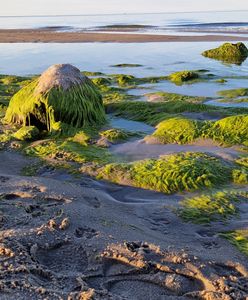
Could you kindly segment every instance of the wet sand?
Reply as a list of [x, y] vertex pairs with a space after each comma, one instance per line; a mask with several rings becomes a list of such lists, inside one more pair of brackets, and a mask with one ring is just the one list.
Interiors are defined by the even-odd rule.
[[117, 33], [95, 32], [57, 32], [52, 30], [42, 29], [2, 29], [0, 32], [0, 43], [70, 43], [85, 43], [90, 42], [121, 43], [134, 43], [157, 42], [193, 42], [216, 41], [248, 41], [248, 36], [244, 37], [232, 35], [222, 35], [221, 33], [218, 35], [205, 34], [197, 36], [191, 35], [187, 36], [173, 35], [163, 35], [143, 34]]
[[[1, 199], [0, 256], [1, 266], [0, 273], [0, 299], [112, 299], [154, 300], [165, 299], [177, 300], [192, 299], [230, 299], [243, 300], [247, 296], [248, 272], [248, 261], [238, 250], [227, 241], [219, 237], [217, 233], [238, 226], [233, 222], [217, 222], [208, 226], [195, 225], [183, 222], [173, 211], [178, 207], [178, 202], [186, 196], [182, 194], [168, 196], [150, 191], [100, 182], [83, 176], [75, 178], [67, 174], [67, 180], [63, 179], [63, 170], [53, 170], [39, 173], [36, 177], [27, 177], [20, 175], [21, 168], [34, 163], [31, 158], [27, 158], [18, 153], [0, 151], [0, 195]], [[245, 207], [238, 221], [239, 228], [246, 225], [247, 215]]]

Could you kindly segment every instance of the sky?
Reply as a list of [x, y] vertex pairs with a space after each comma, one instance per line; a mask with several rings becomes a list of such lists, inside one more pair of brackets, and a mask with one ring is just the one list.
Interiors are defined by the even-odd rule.
[[102, 14], [125, 13], [147, 13], [152, 12], [156, 13], [161, 12], [174, 12], [205, 11], [241, 10], [248, 10], [248, 0], [205, 0], [207, 1], [199, 0], [151, 0], [105, 0], [7, 0], [2, 3], [0, 13], [1, 16], [19, 15], [67, 15], [74, 14], [78, 15], [87, 14]]

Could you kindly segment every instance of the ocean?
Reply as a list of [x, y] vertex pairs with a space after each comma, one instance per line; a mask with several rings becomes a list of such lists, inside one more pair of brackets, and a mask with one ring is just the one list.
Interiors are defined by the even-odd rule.
[[104, 29], [107, 26], [120, 26], [119, 31], [126, 26], [135, 25], [132, 29], [141, 32], [159, 34], [167, 33], [168, 34], [177, 32], [184, 33], [190, 32], [196, 34], [200, 32], [217, 32], [240, 34], [244, 34], [248, 33], [248, 20], [247, 22], [248, 11], [232, 11], [228, 12], [203, 12], [181, 13], [138, 14], [106, 15], [89, 15], [67, 16], [12, 16], [6, 17], [0, 16], [0, 29], [16, 29], [39, 28], [53, 28], [59, 31], [75, 31]]

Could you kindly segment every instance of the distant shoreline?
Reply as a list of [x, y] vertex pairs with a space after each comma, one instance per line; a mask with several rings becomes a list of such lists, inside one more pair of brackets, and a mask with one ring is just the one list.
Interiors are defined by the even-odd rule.
[[0, 43], [84, 43], [91, 42], [114, 43], [135, 43], [158, 42], [196, 42], [219, 41], [221, 42], [226, 41], [248, 41], [248, 37], [231, 35], [222, 35], [221, 33], [217, 35], [205, 34], [197, 36], [191, 35], [187, 36], [173, 35], [163, 35], [143, 34], [117, 33], [95, 32], [58, 32], [50, 30], [30, 29], [2, 29], [0, 32]]

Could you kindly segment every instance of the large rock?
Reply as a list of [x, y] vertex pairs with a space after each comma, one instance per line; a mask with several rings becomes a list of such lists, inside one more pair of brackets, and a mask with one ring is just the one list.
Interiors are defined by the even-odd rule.
[[203, 52], [202, 55], [206, 57], [215, 59], [220, 60], [227, 63], [240, 64], [248, 57], [248, 50], [246, 46], [242, 43], [241, 42], [236, 44], [229, 43], [225, 43], [219, 47], [217, 48], [208, 50]]
[[80, 127], [104, 123], [105, 119], [105, 114], [101, 95], [96, 87], [89, 78], [81, 74], [77, 68], [68, 64], [60, 64], [52, 66], [39, 77], [23, 88], [17, 93], [12, 98], [6, 113], [5, 122], [20, 124], [24, 126], [35, 126], [40, 129], [51, 131], [57, 122], [61, 122], [76, 127]]

